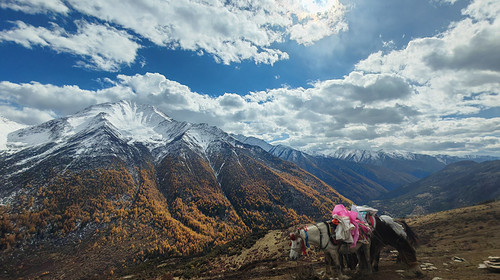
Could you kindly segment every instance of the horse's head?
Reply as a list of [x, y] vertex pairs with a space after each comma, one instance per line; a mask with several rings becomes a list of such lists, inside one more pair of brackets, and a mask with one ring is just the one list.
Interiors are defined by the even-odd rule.
[[294, 232], [290, 233], [290, 259], [294, 261], [298, 259], [300, 255], [302, 251], [305, 255], [306, 253], [306, 246], [304, 240], [301, 236], [300, 229], [299, 229]]

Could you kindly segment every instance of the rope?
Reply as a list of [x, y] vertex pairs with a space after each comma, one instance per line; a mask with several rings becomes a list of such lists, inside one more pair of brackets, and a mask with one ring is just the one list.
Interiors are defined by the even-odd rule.
[[308, 242], [308, 234], [306, 229], [304, 229], [305, 237], [306, 237], [305, 240], [305, 244], [308, 249], [310, 246]]

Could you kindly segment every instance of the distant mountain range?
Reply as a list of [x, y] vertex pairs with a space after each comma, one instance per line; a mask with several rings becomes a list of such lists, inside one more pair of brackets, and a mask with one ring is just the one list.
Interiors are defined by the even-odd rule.
[[419, 180], [442, 169], [448, 164], [465, 160], [472, 160], [480, 162], [497, 159], [489, 156], [473, 156], [461, 157], [440, 155], [434, 156], [402, 152], [392, 152], [345, 149], [339, 149], [328, 155], [311, 155], [283, 145], [273, 146], [264, 141], [257, 138], [239, 135], [232, 136], [244, 143], [259, 146], [270, 153], [280, 158], [294, 163], [322, 180], [333, 187], [345, 196], [360, 204], [365, 203], [397, 188]]
[[380, 199], [369, 202], [373, 206], [392, 215], [402, 217], [410, 215], [421, 215], [434, 212], [456, 208], [473, 205], [484, 201], [500, 199], [500, 160], [477, 163], [473, 161], [462, 161], [448, 165], [444, 169], [416, 182], [404, 186], [386, 194]]

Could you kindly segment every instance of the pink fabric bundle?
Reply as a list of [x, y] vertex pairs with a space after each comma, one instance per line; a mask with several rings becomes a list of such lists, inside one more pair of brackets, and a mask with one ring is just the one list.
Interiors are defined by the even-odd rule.
[[353, 239], [353, 243], [350, 247], [355, 247], [359, 238], [359, 233], [358, 222], [356, 221], [358, 213], [356, 212], [347, 210], [344, 205], [340, 204], [339, 204], [334, 207], [334, 208], [332, 212], [332, 215], [345, 216], [349, 217], [351, 224], [353, 224], [355, 228], [351, 230], [351, 232]]

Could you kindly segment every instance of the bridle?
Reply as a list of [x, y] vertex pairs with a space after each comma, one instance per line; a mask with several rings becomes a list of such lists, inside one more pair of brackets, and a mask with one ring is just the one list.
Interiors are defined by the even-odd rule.
[[[305, 226], [297, 229], [297, 230], [296, 233], [292, 233], [290, 234], [290, 238], [292, 242], [296, 240], [298, 238], [296, 234], [297, 232], [299, 234], [298, 235], [301, 239], [301, 249], [300, 249], [304, 255], [307, 255], [306, 248], [309, 248], [308, 239], [308, 231], [307, 226]], [[328, 246], [331, 240], [327, 240], [326, 244], [323, 248], [322, 242], [323, 238], [323, 233], [319, 227], [315, 224], [311, 225], [317, 228], [320, 235], [319, 242], [319, 247], [321, 250], [325, 250]], [[305, 241], [300, 235], [300, 230], [304, 231], [305, 237]], [[299, 251], [298, 250], [294, 248], [295, 251]]]

